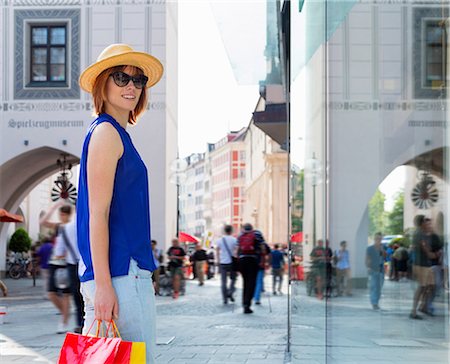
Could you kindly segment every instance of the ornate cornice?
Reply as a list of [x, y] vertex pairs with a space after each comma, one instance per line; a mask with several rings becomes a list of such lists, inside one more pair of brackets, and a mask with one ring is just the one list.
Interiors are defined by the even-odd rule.
[[422, 111], [446, 111], [448, 107], [446, 99], [441, 101], [421, 101], [389, 102], [367, 101], [333, 101], [328, 103], [330, 110], [347, 111]]
[[[93, 104], [89, 102], [73, 101], [74, 102], [69, 101], [61, 102], [56, 101], [42, 102], [37, 102], [27, 101], [25, 102], [18, 102], [4, 103], [0, 105], [0, 110], [7, 112], [56, 112], [60, 111], [64, 112], [85, 111], [93, 111]], [[147, 104], [147, 110], [165, 110], [166, 106], [165, 101], [158, 101], [156, 102], [151, 102]]]
[[2, 0], [2, 5], [5, 6], [26, 7], [37, 6], [50, 6], [54, 7], [63, 6], [65, 7], [70, 6], [95, 5], [105, 5], [110, 6], [119, 5], [161, 5], [166, 3], [166, 0]]

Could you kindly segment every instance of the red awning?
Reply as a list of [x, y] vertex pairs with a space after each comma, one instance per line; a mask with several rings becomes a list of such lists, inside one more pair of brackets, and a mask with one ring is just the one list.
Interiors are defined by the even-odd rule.
[[178, 238], [181, 243], [187, 242], [198, 243], [199, 241], [199, 239], [193, 236], [183, 232], [179, 232], [179, 236]]
[[19, 215], [12, 214], [7, 211], [4, 209], [0, 209], [0, 222], [23, 222], [23, 217]]
[[303, 242], [303, 232], [298, 232], [296, 233], [292, 235], [291, 234], [291, 238], [290, 241], [292, 242], [296, 242], [300, 243]]

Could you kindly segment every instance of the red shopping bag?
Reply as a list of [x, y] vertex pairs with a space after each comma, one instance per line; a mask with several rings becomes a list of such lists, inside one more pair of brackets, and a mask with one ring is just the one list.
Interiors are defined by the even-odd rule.
[[117, 337], [110, 338], [106, 337], [98, 337], [100, 328], [100, 322], [98, 322], [97, 331], [95, 336], [88, 336], [71, 333], [67, 333], [59, 356], [58, 364], [116, 364], [115, 360], [122, 340]]

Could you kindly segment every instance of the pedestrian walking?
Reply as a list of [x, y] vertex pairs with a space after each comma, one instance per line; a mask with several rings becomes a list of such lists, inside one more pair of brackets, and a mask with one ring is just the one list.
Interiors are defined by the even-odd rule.
[[52, 255], [53, 249], [53, 245], [52, 238], [49, 237], [44, 239], [44, 242], [41, 244], [36, 252], [36, 254], [39, 260], [40, 272], [42, 279], [44, 283], [44, 296], [48, 297], [47, 294], [48, 290], [49, 270], [49, 261]]
[[181, 285], [181, 281], [184, 277], [183, 270], [183, 265], [186, 254], [185, 250], [180, 246], [178, 239], [174, 238], [172, 241], [172, 245], [167, 252], [168, 257], [169, 261], [169, 269], [172, 279], [173, 289], [173, 293], [172, 295], [174, 299], [178, 299]]
[[413, 249], [413, 277], [417, 282], [417, 287], [414, 294], [412, 310], [409, 316], [412, 319], [423, 319], [417, 313], [418, 310], [426, 314], [433, 315], [432, 311], [428, 311], [428, 305], [434, 289], [435, 282], [435, 278], [432, 267], [432, 260], [438, 259], [438, 253], [432, 251], [432, 240], [433, 238], [431, 220], [423, 215], [417, 215], [414, 220], [416, 226], [416, 230], [414, 234], [412, 243]]
[[258, 273], [257, 274], [255, 289], [253, 299], [255, 300], [255, 304], [260, 305], [261, 303], [261, 292], [265, 292], [264, 283], [265, 270], [268, 268], [268, 261], [269, 255], [271, 250], [267, 243], [263, 242], [261, 245], [261, 251], [259, 255]]
[[380, 309], [379, 305], [379, 301], [381, 296], [381, 292], [384, 282], [384, 265], [385, 253], [383, 248], [381, 244], [382, 238], [382, 234], [379, 232], [374, 235], [374, 244], [370, 246], [366, 249], [366, 259], [365, 259], [367, 270], [368, 268], [369, 279], [370, 301], [374, 310]]
[[[80, 257], [77, 242], [77, 234], [76, 219], [72, 219], [73, 208], [63, 200], [56, 204], [41, 218], [40, 223], [48, 228], [54, 229], [56, 233], [56, 241], [53, 250], [52, 256], [49, 262], [49, 279], [48, 284], [49, 298], [62, 314], [62, 322], [59, 323], [57, 333], [64, 333], [69, 331], [70, 299], [70, 295], [72, 295], [76, 310], [76, 326], [74, 331], [80, 333], [83, 325], [84, 317], [84, 305], [80, 290], [80, 283], [78, 275], [78, 264]], [[59, 288], [56, 279], [56, 273], [62, 266], [66, 267], [69, 279], [69, 285], [65, 288]], [[54, 212], [59, 206], [59, 217], [61, 223], [51, 222], [50, 219]]]
[[[221, 287], [223, 303], [227, 304], [229, 299], [232, 303], [235, 301], [234, 297], [236, 277], [237, 277], [237, 272], [233, 264], [233, 258], [237, 256], [237, 239], [232, 236], [233, 232], [233, 227], [230, 225], [224, 225], [224, 235], [216, 241], [217, 251], [217, 258], [220, 265], [219, 266], [221, 278]], [[228, 279], [229, 278], [230, 283], [228, 286]]]
[[156, 239], [151, 241], [153, 256], [154, 256], [155, 264], [158, 267], [153, 271], [152, 278], [155, 292], [155, 296], [156, 295], [160, 296], [160, 280], [161, 266], [163, 262], [163, 257], [162, 250], [158, 248], [157, 247], [157, 243]]
[[351, 274], [350, 265], [349, 252], [347, 249], [347, 241], [341, 241], [340, 245], [340, 249], [335, 251], [336, 272], [338, 295], [341, 296], [344, 294], [351, 297]]
[[248, 223], [243, 225], [243, 230], [238, 239], [239, 270], [243, 278], [243, 303], [244, 313], [247, 314], [254, 313], [251, 309], [251, 305], [256, 285], [256, 281], [259, 267], [259, 258], [261, 251], [261, 244], [265, 242], [262, 234], [259, 230], [254, 230], [252, 225]]
[[[282, 295], [282, 288], [284, 269], [284, 255], [280, 248], [279, 244], [275, 244], [273, 249], [270, 254], [270, 262], [272, 270], [272, 278], [273, 276], [272, 285], [273, 295], [277, 294]], [[276, 287], [278, 282], [278, 288]]]
[[83, 90], [92, 94], [94, 107], [97, 117], [91, 125], [85, 138], [81, 157], [79, 186], [77, 206], [78, 242], [82, 259], [80, 270], [83, 294], [86, 304], [86, 324], [83, 330], [85, 334], [95, 318], [109, 323], [113, 318], [123, 339], [134, 342], [145, 342], [147, 363], [155, 363], [156, 341], [156, 316], [154, 291], [151, 276], [156, 268], [151, 249], [149, 196], [147, 168], [136, 150], [126, 129], [128, 125], [135, 125], [138, 118], [147, 107], [148, 94], [147, 89], [159, 81], [163, 72], [162, 64], [150, 54], [135, 51], [127, 44], [113, 44], [104, 49], [95, 63], [88, 67], [80, 76], [80, 85]]
[[216, 262], [215, 257], [215, 250], [213, 246], [210, 246], [210, 247], [207, 252], [207, 265], [208, 263], [207, 278], [208, 280], [214, 278], [215, 274], [215, 266]]
[[207, 260], [207, 256], [206, 252], [201, 246], [198, 242], [195, 247], [195, 251], [192, 256], [193, 260], [194, 269], [196, 273], [196, 277], [197, 277], [199, 281], [199, 285], [202, 286], [204, 285], [204, 276], [205, 264]]

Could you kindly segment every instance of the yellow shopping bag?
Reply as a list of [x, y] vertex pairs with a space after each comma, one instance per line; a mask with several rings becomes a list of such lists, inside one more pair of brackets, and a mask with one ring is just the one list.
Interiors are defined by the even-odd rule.
[[[116, 364], [146, 364], [146, 346], [145, 342], [130, 342], [122, 340], [120, 343], [114, 362]], [[115, 336], [117, 335], [120, 339], [120, 334], [114, 321], [112, 321], [113, 331]]]

